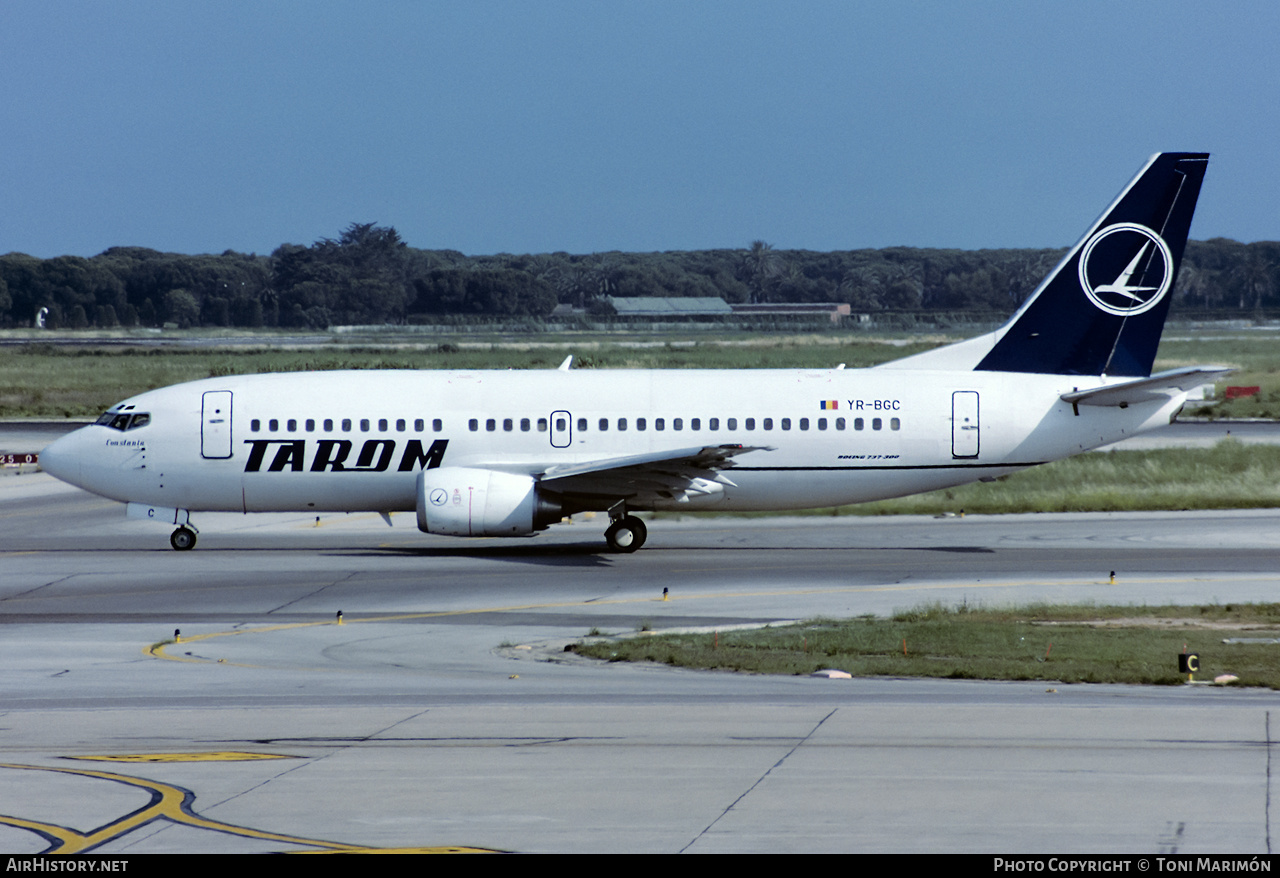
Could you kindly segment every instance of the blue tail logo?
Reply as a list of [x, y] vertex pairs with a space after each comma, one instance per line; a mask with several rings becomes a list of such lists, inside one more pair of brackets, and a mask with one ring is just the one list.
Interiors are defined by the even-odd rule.
[[1150, 376], [1209, 156], [1203, 153], [1161, 153], [1153, 157], [1007, 323], [993, 334], [992, 347], [976, 366], [977, 370], [1069, 375]]
[[[1141, 314], [1156, 306], [1172, 287], [1172, 270], [1173, 258], [1167, 244], [1152, 230], [1136, 223], [1119, 223], [1103, 229], [1093, 236], [1084, 247], [1079, 263], [1079, 277], [1082, 288], [1096, 307], [1109, 314], [1125, 317]], [[1115, 266], [1122, 263], [1124, 267], [1116, 274]]]

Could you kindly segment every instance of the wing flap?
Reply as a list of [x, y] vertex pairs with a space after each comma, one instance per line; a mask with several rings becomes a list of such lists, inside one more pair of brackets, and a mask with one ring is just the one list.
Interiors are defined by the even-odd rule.
[[748, 452], [773, 449], [763, 446], [722, 445], [695, 447], [549, 467], [538, 482], [543, 490], [579, 498], [593, 498], [606, 507], [619, 500], [641, 503], [663, 500], [687, 501], [691, 497], [711, 495], [723, 492], [725, 486], [736, 487], [724, 471], [734, 467], [734, 457]]

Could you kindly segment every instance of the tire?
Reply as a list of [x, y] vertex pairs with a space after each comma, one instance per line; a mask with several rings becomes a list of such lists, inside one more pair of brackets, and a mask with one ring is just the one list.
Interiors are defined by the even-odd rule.
[[185, 527], [178, 527], [171, 535], [170, 540], [172, 548], [179, 551], [184, 551], [192, 549], [195, 545], [197, 541], [196, 533], [189, 528]]
[[606, 542], [612, 551], [623, 553], [633, 553], [643, 546], [647, 538], [647, 528], [641, 520], [633, 516], [626, 516], [609, 527], [605, 534]]

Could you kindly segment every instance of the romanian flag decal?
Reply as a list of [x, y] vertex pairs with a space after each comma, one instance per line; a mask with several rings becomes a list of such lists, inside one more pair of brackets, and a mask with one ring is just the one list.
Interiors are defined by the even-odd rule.
[[838, 400], [825, 400], [820, 402], [820, 410], [838, 410]]

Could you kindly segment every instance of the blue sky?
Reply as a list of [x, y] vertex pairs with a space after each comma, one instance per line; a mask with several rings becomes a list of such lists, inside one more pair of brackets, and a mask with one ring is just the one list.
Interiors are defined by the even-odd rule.
[[828, 250], [897, 245], [964, 248], [1065, 246], [1072, 243], [1151, 153], [1164, 149], [1213, 152], [1192, 236], [1280, 240], [1280, 2], [697, 2], [390, 2], [75, 2], [8, 0], [0, 7], [0, 252], [90, 256], [116, 244], [187, 253], [269, 252], [279, 245], [335, 236], [352, 221], [393, 225], [412, 247], [458, 249], [468, 254], [677, 250], [746, 246], [756, 238], [783, 248]]

